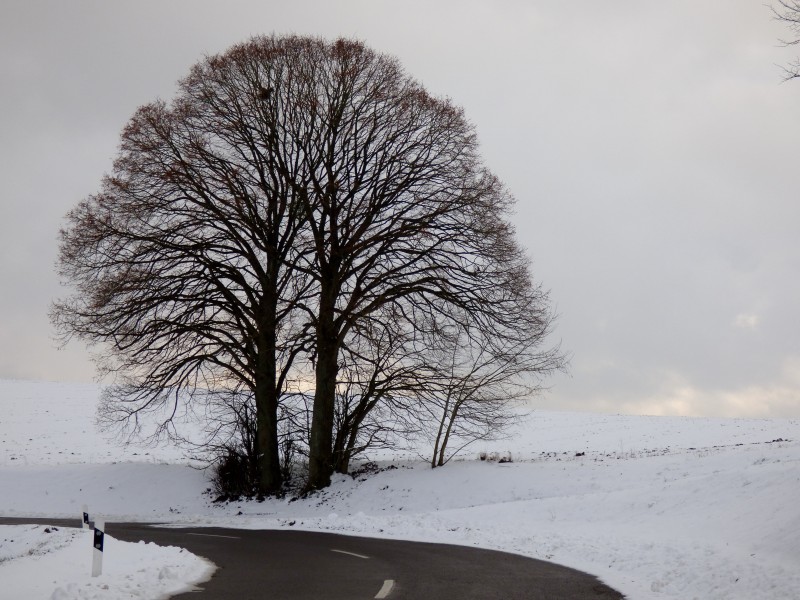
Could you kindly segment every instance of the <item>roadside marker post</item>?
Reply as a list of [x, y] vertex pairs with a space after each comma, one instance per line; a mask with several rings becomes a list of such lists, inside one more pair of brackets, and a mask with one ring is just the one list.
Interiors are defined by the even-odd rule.
[[85, 529], [90, 529], [89, 520], [88, 507], [84, 504], [82, 508], [82, 528]]
[[105, 522], [101, 519], [95, 519], [94, 525], [93, 548], [93, 554], [92, 577], [96, 577], [102, 574], [103, 547], [104, 543], [104, 534]]

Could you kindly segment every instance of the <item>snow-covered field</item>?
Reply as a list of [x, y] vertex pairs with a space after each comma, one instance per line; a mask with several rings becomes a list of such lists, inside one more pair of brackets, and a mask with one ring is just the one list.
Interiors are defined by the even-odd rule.
[[[800, 420], [758, 420], [623, 416], [535, 411], [512, 440], [470, 447], [460, 459], [434, 471], [408, 453], [373, 457], [383, 470], [354, 478], [341, 475], [327, 491], [307, 499], [214, 505], [203, 492], [208, 486], [204, 473], [173, 448], [116, 447], [96, 432], [93, 424], [98, 388], [90, 385], [0, 381], [0, 516], [79, 517], [82, 503], [91, 503], [90, 511], [109, 520], [167, 520], [175, 523], [256, 528], [296, 528], [485, 546], [545, 559], [593, 573], [634, 600], [660, 598], [770, 600], [800, 597]], [[23, 530], [0, 528], [0, 598], [5, 598], [7, 580], [18, 586], [13, 598], [121, 597], [136, 578], [159, 577], [158, 569], [175, 556], [157, 557], [162, 550], [152, 545], [132, 545], [145, 565], [135, 575], [109, 574], [107, 596], [75, 595], [88, 578], [76, 580], [77, 568], [68, 568], [72, 544], [83, 544], [76, 532], [43, 534], [43, 527]], [[170, 568], [167, 580], [183, 586], [207, 576], [207, 564], [200, 562]], [[29, 574], [38, 552], [59, 566], [44, 582]], [[512, 455], [513, 462], [503, 464], [478, 460], [479, 451]], [[166, 590], [148, 592], [155, 598]]]

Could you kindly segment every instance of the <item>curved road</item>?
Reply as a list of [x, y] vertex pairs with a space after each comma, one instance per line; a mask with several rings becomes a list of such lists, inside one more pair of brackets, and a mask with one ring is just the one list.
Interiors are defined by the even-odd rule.
[[[105, 530], [115, 538], [135, 542], [141, 540], [182, 547], [215, 563], [218, 568], [211, 580], [201, 585], [202, 591], [174, 596], [181, 599], [258, 600], [366, 600], [386, 598], [390, 600], [602, 600], [623, 599], [622, 595], [590, 575], [551, 563], [496, 551], [449, 545], [354, 537], [325, 533], [284, 530], [252, 530], [209, 528], [157, 528], [146, 524], [108, 523]], [[61, 526], [76, 526], [75, 521], [32, 519], [0, 519], [0, 524], [43, 523]]]

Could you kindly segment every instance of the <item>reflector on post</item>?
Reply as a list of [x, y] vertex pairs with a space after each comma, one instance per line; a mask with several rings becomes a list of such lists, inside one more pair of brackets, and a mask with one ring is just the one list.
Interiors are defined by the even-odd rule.
[[94, 525], [93, 548], [93, 554], [92, 577], [96, 577], [102, 574], [102, 564], [104, 540], [104, 520], [96, 519]]

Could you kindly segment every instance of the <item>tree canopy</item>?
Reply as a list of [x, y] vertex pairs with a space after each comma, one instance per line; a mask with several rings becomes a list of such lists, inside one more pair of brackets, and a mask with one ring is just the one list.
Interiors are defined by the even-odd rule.
[[[474, 129], [451, 101], [434, 97], [404, 72], [397, 61], [355, 41], [275, 36], [254, 38], [195, 65], [170, 103], [158, 101], [139, 108], [122, 132], [119, 153], [100, 190], [69, 212], [61, 237], [59, 271], [75, 293], [55, 303], [51, 314], [60, 333], [102, 346], [99, 372], [115, 376], [101, 408], [105, 420], [136, 425], [141, 414], [187, 403], [213, 404], [225, 414], [226, 434], [248, 439], [259, 494], [279, 493], [285, 474], [280, 467], [280, 422], [289, 397], [311, 396], [305, 445], [308, 461], [307, 490], [326, 486], [335, 468], [345, 469], [376, 406], [394, 414], [411, 409], [409, 399], [454, 386], [453, 360], [444, 369], [440, 353], [453, 338], [468, 356], [480, 356], [480, 370], [458, 369], [459, 378], [476, 383], [475, 373], [507, 373], [495, 388], [512, 379], [539, 378], [564, 364], [558, 349], [543, 346], [552, 321], [546, 293], [531, 281], [528, 258], [515, 239], [508, 216], [514, 199], [481, 161]], [[168, 416], [160, 422], [166, 432], [171, 422]], [[500, 370], [485, 365], [488, 356]]]

